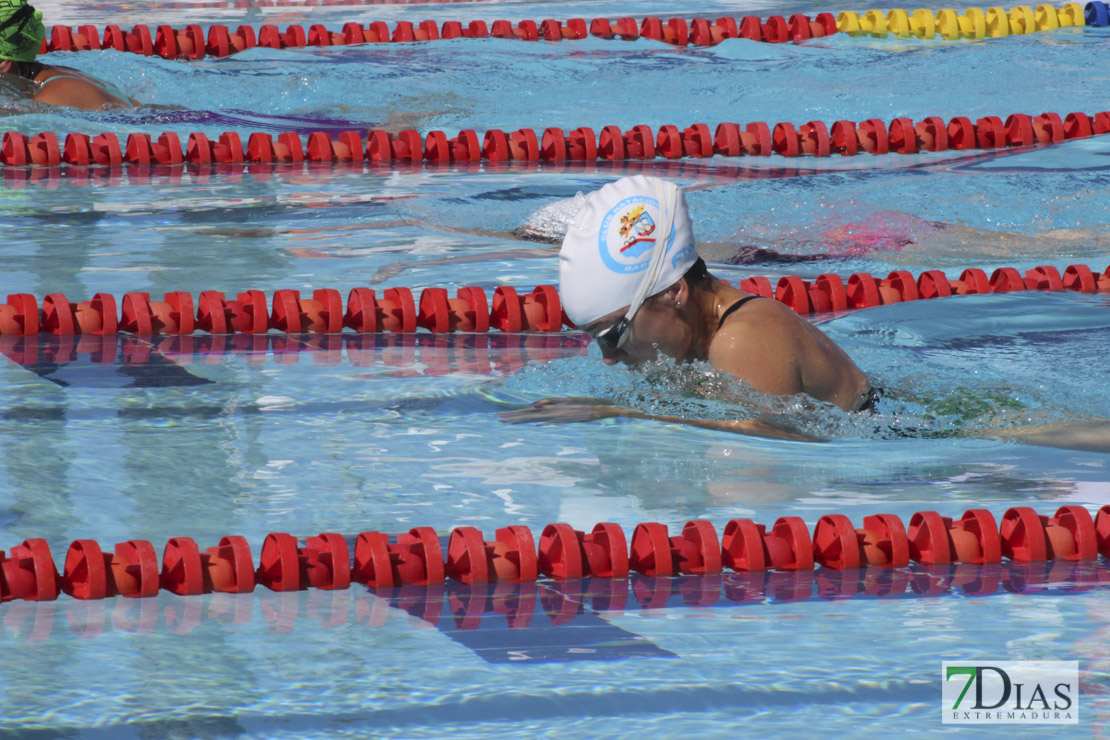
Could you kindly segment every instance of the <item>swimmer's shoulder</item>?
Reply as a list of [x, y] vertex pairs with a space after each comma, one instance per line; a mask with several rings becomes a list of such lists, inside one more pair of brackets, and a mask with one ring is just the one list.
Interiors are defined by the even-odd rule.
[[777, 301], [741, 292], [724, 308], [734, 305], [738, 300], [744, 303], [728, 314], [719, 325], [709, 346], [710, 358], [724, 354], [733, 354], [740, 348], [760, 347], [762, 351], [768, 351], [771, 345], [780, 345], [795, 318], [790, 310]]
[[743, 301], [742, 305], [730, 312], [720, 325], [719, 330], [727, 330], [748, 331], [759, 328], [767, 323], [777, 325], [783, 322], [792, 323], [800, 317], [779, 301], [748, 293], [738, 290], [736, 298], [728, 303], [726, 310], [738, 301]]
[[773, 395], [792, 395], [803, 391], [798, 335], [778, 312], [775, 301], [762, 298], [754, 298], [724, 319], [710, 341], [706, 358], [717, 371], [729, 373], [751, 384], [757, 391]]
[[[738, 309], [729, 314], [719, 327], [709, 345], [709, 359], [712, 364], [736, 362], [738, 356], [743, 355], [746, 362], [765, 362], [780, 363], [784, 366], [797, 367], [805, 347], [812, 342], [811, 332], [812, 326], [788, 307], [776, 300], [753, 295]], [[741, 297], [752, 294], [741, 293]]]

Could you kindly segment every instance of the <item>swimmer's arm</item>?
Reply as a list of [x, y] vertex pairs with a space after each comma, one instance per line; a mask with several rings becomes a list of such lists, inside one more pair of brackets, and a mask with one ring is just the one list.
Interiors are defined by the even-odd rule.
[[655, 414], [610, 405], [603, 400], [587, 398], [551, 398], [536, 402], [529, 406], [500, 414], [500, 419], [507, 423], [572, 423], [618, 417], [641, 419], [677, 424], [705, 429], [776, 439], [795, 441], [820, 441], [815, 438], [777, 424], [766, 418], [751, 420], [717, 420], [685, 418], [671, 415]]
[[1018, 441], [1027, 444], [1073, 450], [1104, 453], [1110, 453], [1110, 420], [1096, 420], [1083, 422], [1071, 422], [999, 428], [984, 428], [963, 430], [969, 436]]
[[679, 424], [716, 431], [720, 431], [781, 440], [810, 442], [821, 441], [817, 439], [793, 430], [778, 426], [763, 418], [752, 420], [720, 420], [690, 419], [667, 415], [650, 414], [629, 409], [614, 408], [614, 416], [645, 419], [667, 423]]

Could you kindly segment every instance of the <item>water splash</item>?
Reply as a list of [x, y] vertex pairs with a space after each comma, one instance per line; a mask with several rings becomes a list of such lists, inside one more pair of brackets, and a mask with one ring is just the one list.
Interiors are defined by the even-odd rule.
[[534, 399], [554, 397], [603, 399], [612, 405], [653, 415], [693, 420], [744, 420], [760, 418], [818, 439], [868, 439], [933, 438], [960, 436], [992, 436], [995, 431], [1083, 419], [1079, 413], [1054, 406], [1044, 390], [988, 378], [952, 384], [938, 384], [936, 378], [886, 372], [871, 375], [874, 385], [884, 390], [874, 412], [848, 412], [805, 395], [775, 396], [759, 392], [745, 381], [715, 369], [706, 362], [676, 363], [668, 357], [634, 367], [603, 367], [594, 348], [591, 355], [529, 366], [494, 384], [503, 401], [527, 402]]

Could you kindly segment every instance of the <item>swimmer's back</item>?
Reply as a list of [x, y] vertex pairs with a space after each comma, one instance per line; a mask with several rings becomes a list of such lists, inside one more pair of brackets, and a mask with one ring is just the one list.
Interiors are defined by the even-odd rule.
[[40, 89], [33, 100], [46, 104], [79, 108], [87, 110], [98, 110], [106, 108], [123, 107], [128, 108], [137, 107], [138, 103], [107, 83], [95, 80], [75, 71], [62, 68], [46, 67], [33, 79]]

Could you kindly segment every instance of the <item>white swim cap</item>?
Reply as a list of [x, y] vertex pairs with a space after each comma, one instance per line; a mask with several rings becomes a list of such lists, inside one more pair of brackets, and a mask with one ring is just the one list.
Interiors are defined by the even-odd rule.
[[691, 222], [683, 193], [672, 183], [653, 177], [637, 176], [623, 178], [587, 195], [583, 205], [569, 225], [560, 253], [560, 297], [567, 316], [575, 325], [582, 326], [645, 297], [660, 292], [676, 282], [697, 259]]

